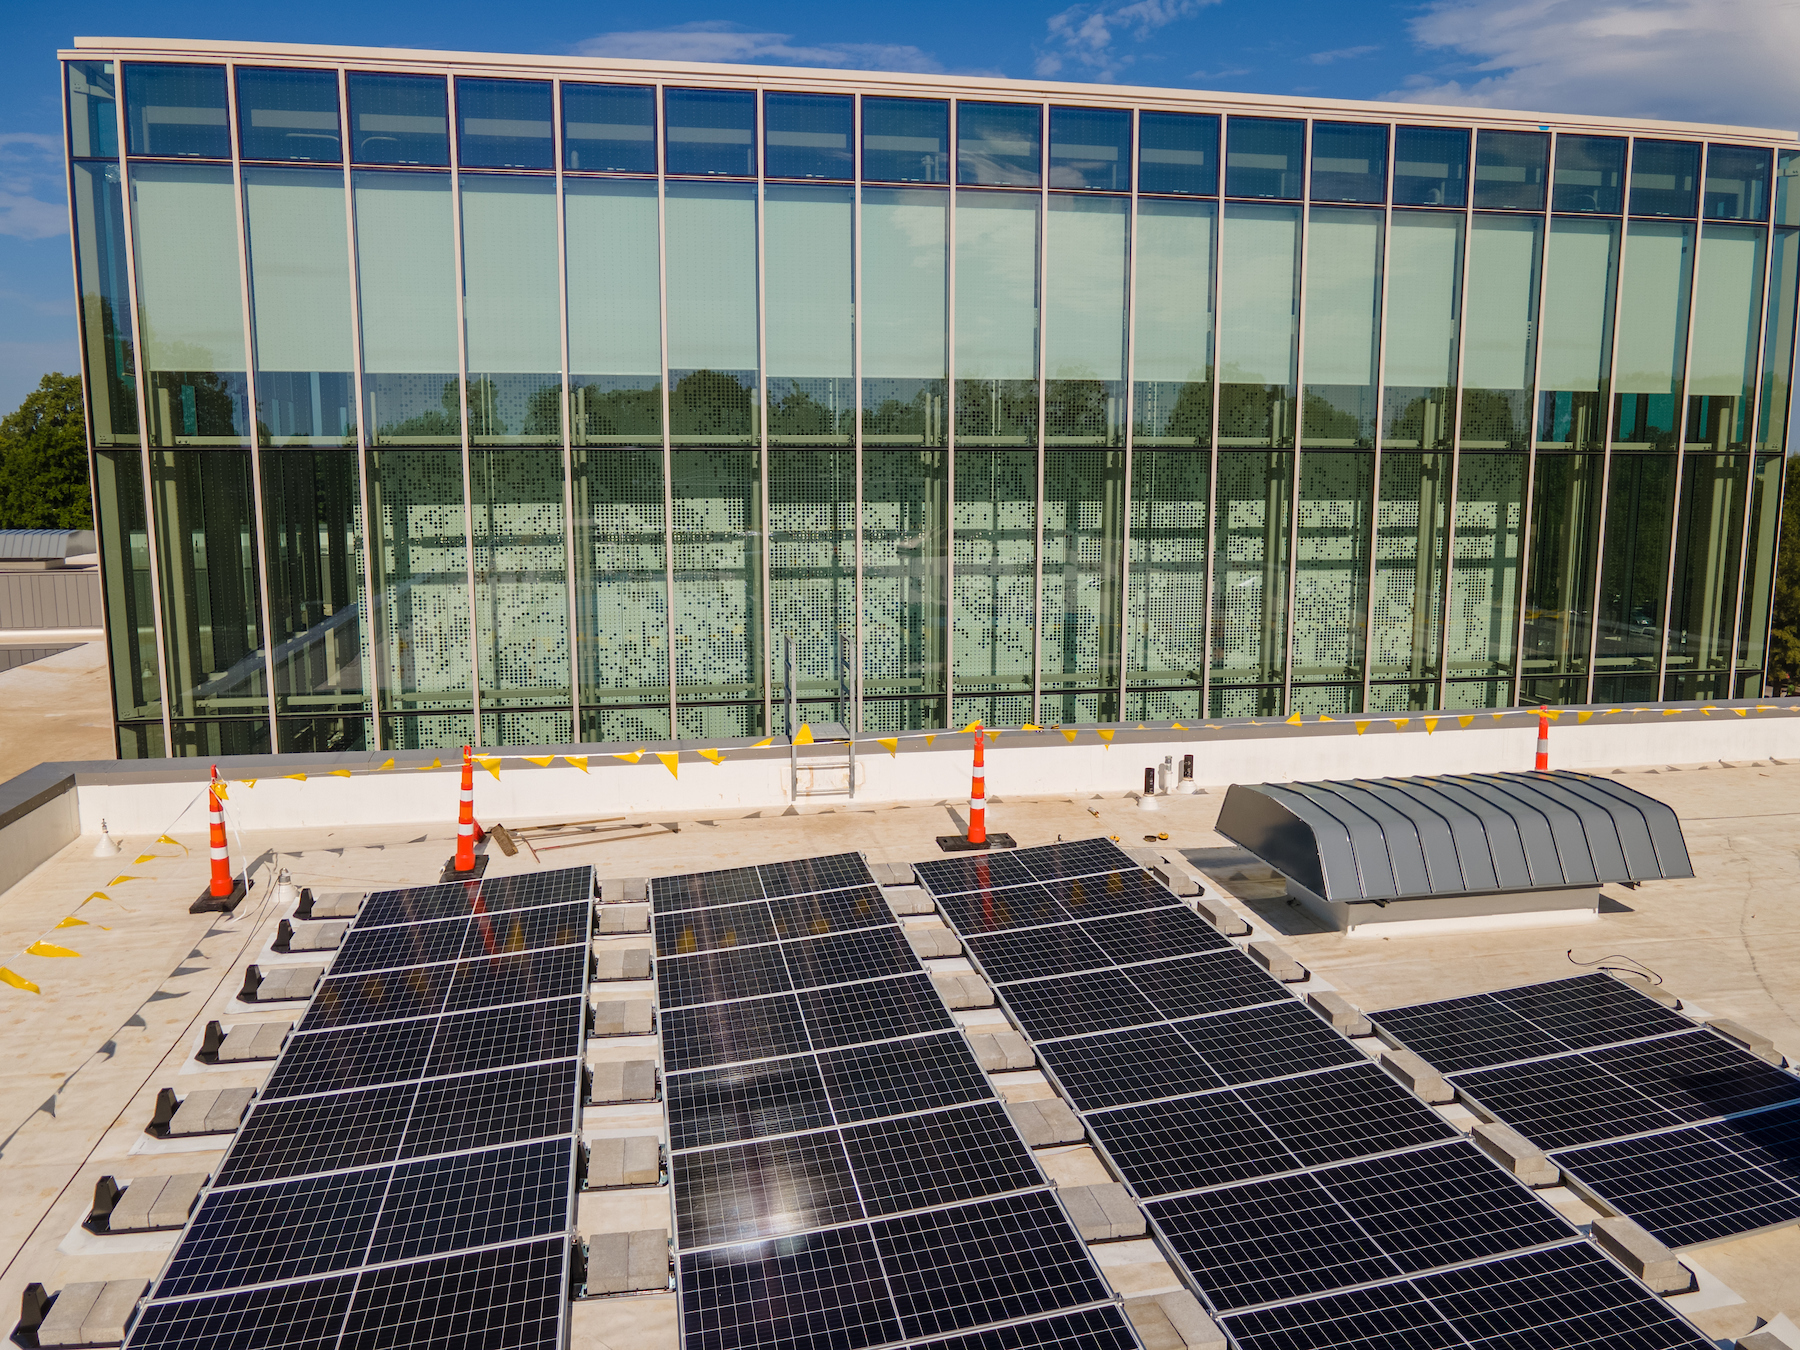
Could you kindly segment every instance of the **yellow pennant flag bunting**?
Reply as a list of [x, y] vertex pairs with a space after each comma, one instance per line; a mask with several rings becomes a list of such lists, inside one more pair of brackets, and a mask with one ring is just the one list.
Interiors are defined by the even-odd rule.
[[112, 903], [118, 903], [111, 900], [111, 897], [100, 891], [97, 891], [92, 893], [84, 899], [83, 904], [96, 899], [103, 900]]
[[562, 756], [567, 763], [584, 773], [588, 772], [588, 756], [583, 755], [575, 756]]
[[0, 967], [0, 982], [17, 989], [36, 994], [42, 994], [39, 986], [7, 968]]
[[1321, 723], [1330, 722], [1337, 720], [1327, 715], [1320, 714], [1318, 719]]
[[1471, 726], [1474, 720], [1473, 714], [1466, 714], [1458, 717], [1459, 725], [1465, 729]]
[[80, 919], [74, 915], [70, 915], [54, 926], [58, 929], [77, 926], [88, 926], [88, 921]]
[[798, 731], [792, 736], [792, 744], [797, 746], [810, 744], [814, 743], [814, 738], [810, 728], [810, 724], [802, 723]]
[[334, 770], [329, 772], [329, 776], [335, 776], [345, 778], [349, 778], [353, 776], [350, 770]]
[[612, 757], [633, 764], [639, 762], [645, 753], [643, 749], [631, 752], [613, 752]]
[[166, 834], [158, 837], [154, 842], [160, 844], [167, 844], [182, 848], [185, 854], [188, 850], [186, 845]]
[[391, 757], [378, 767], [377, 771], [384, 771], [395, 767], [395, 759]]
[[1584, 725], [1595, 715], [1593, 711], [1583, 711], [1578, 714], [1578, 725]]
[[151, 854], [143, 854], [134, 859], [133, 865], [141, 865], [157, 859], [157, 855]]
[[1077, 731], [1073, 729], [1059, 728], [1068, 743], [1073, 743], [1078, 735]]
[[1681, 710], [1679, 709], [1667, 709], [1663, 711], [1664, 717], [1669, 716], [1678, 715]]
[[1030, 723], [1026, 723], [1021, 726], [1020, 730], [1027, 731], [1042, 731], [1041, 727]]
[[1107, 743], [1108, 748], [1114, 736], [1114, 731], [1105, 729], [1097, 729], [1097, 733], [1102, 740]]
[[1356, 720], [1354, 724], [1358, 735], [1365, 734], [1371, 723], [1367, 720]]
[[760, 741], [753, 744], [750, 748], [765, 748], [773, 745], [773, 737], [767, 737]]
[[1739, 716], [1742, 717], [1747, 716], [1748, 709], [1737, 708], [1732, 710]]
[[723, 757], [720, 751], [716, 749], [702, 749], [695, 752], [716, 765], [722, 765], [723, 761]]
[[897, 757], [898, 737], [894, 738], [878, 738], [877, 743], [889, 752], [891, 757]]
[[49, 958], [69, 958], [81, 956], [79, 952], [44, 941], [38, 940], [25, 949], [25, 954]]
[[931, 746], [935, 739], [935, 734], [929, 734], [925, 737], [928, 749]]
[[[228, 793], [226, 784], [222, 781], [212, 783], [212, 788], [221, 801], [228, 800]], [[253, 786], [255, 780], [251, 780], [247, 785]]]
[[966, 734], [974, 732], [980, 724], [976, 722], [972, 721], [962, 729], [962, 733]]
[[673, 777], [678, 778], [678, 752], [673, 753], [655, 752], [655, 757], [664, 764]]
[[116, 886], [122, 883], [146, 878], [130, 875], [121, 875], [116, 877], [107, 883], [108, 887]]
[[1421, 719], [1426, 729], [1428, 735], [1434, 733], [1437, 724], [1440, 719], [1436, 717], [1426, 717]]
[[473, 757], [476, 763], [492, 774], [497, 782], [500, 777], [500, 767], [503, 760], [497, 756], [486, 756], [478, 755]]
[[1172, 729], [1179, 730], [1187, 730], [1188, 728], [1178, 722], [1172, 724]]
[[553, 764], [556, 757], [554, 755], [542, 757], [523, 757], [526, 762], [532, 763], [544, 768], [548, 768]]
[[1397, 730], [1405, 728], [1410, 722], [1411, 718], [1393, 718], [1392, 721]]
[[287, 779], [303, 782], [307, 780], [307, 776], [304, 772], [292, 774], [282, 776]]
[[442, 766], [442, 760], [435, 757], [431, 764], [423, 766], [419, 766], [419, 771], [427, 771], [437, 769]]
[[1299, 726], [1303, 724], [1302, 715], [1297, 712], [1286, 719], [1286, 724], [1294, 726]]

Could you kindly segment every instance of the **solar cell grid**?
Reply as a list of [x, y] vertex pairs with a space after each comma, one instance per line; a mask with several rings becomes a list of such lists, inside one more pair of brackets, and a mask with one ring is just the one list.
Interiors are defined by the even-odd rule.
[[483, 880], [479, 894], [481, 907], [491, 912], [540, 906], [579, 903], [589, 906], [595, 898], [594, 873], [592, 866], [488, 877]]
[[759, 946], [703, 952], [687, 956], [664, 958], [657, 963], [656, 980], [660, 1006], [665, 1009], [783, 992], [792, 986], [779, 943]]
[[841, 1133], [862, 1200], [870, 1217], [959, 1203], [1045, 1184], [1043, 1176], [1002, 1107], [995, 1101], [877, 1122], [846, 1129]]
[[1115, 970], [1099, 970], [1044, 980], [1001, 985], [997, 992], [1025, 1034], [1039, 1041], [1162, 1020], [1162, 1016], [1125, 975]]
[[768, 904], [777, 935], [785, 939], [815, 936], [830, 932], [894, 923], [894, 916], [877, 887], [868, 885], [850, 889], [811, 894], [789, 895], [770, 900]]
[[756, 870], [764, 892], [768, 897], [807, 894], [873, 884], [873, 877], [860, 853], [848, 852], [835, 855], [759, 865]]
[[591, 906], [586, 903], [546, 904], [530, 908], [478, 914], [469, 922], [467, 938], [461, 954], [466, 959], [568, 945], [587, 941]]
[[1068, 878], [1044, 883], [1045, 887], [1062, 907], [1074, 918], [1083, 919], [1115, 914], [1122, 914], [1159, 907], [1178, 907], [1179, 903], [1172, 894], [1153, 881], [1141, 870], [1134, 868], [1129, 871], [1117, 871], [1098, 875]]
[[1692, 1022], [1609, 974], [1595, 973], [1536, 985], [1498, 991], [1492, 996], [1502, 1005], [1519, 1013], [1570, 1048], [1585, 1048], [1692, 1028]]
[[1283, 986], [1236, 949], [1132, 966], [1122, 972], [1157, 1010], [1159, 1017], [1180, 1018], [1292, 999]]
[[443, 1016], [423, 1076], [444, 1076], [580, 1055], [584, 1040], [585, 998], [566, 998]]
[[1800, 1098], [1800, 1078], [1771, 1065], [1709, 1031], [1694, 1029], [1661, 1039], [1591, 1051], [1588, 1058], [1681, 1119], [1690, 1121], [1782, 1104]]
[[1345, 1064], [1366, 1063], [1366, 1056], [1295, 1000], [1176, 1022], [1172, 1028], [1195, 1050], [1211, 1071], [1227, 1084], [1237, 1084], [1300, 1073]]
[[413, 1108], [417, 1084], [408, 1084], [315, 1097], [256, 1104], [238, 1132], [214, 1180], [215, 1186], [235, 1185], [325, 1171], [358, 1168], [391, 1160], [395, 1155]]
[[919, 881], [936, 896], [940, 897], [976, 890], [1022, 885], [1038, 879], [1013, 852], [994, 852], [986, 854], [929, 860], [915, 865], [915, 873]]
[[355, 929], [363, 930], [395, 924], [412, 924], [440, 919], [466, 916], [472, 912], [476, 889], [465, 883], [445, 884], [377, 892], [368, 896], [355, 917]]
[[572, 1184], [573, 1140], [562, 1139], [431, 1160], [396, 1167], [367, 1256], [368, 1264], [409, 1260], [504, 1242], [518, 1242], [568, 1231]]
[[671, 1168], [678, 1244], [685, 1249], [730, 1244], [833, 1226], [864, 1217], [840, 1136], [833, 1131], [753, 1141], [673, 1154]]
[[812, 1055], [671, 1075], [663, 1082], [671, 1150], [679, 1150], [770, 1135], [811, 1130], [833, 1124], [824, 1082]]
[[1486, 993], [1434, 1003], [1392, 1009], [1373, 1015], [1371, 1020], [1444, 1073], [1484, 1067], [1556, 1053], [1565, 1048], [1560, 1041]]
[[684, 955], [722, 948], [735, 948], [774, 941], [777, 936], [766, 901], [745, 903], [656, 914], [653, 922], [658, 958]]
[[582, 993], [587, 983], [591, 955], [586, 944], [460, 961], [455, 968], [455, 977], [443, 1006], [446, 1013], [534, 1001]]
[[304, 1282], [283, 1284], [219, 1296], [174, 1302], [147, 1302], [125, 1343], [134, 1350], [208, 1350], [230, 1344], [252, 1345], [270, 1350], [332, 1350], [336, 1347], [355, 1284], [355, 1276], [342, 1276]]
[[1584, 1054], [1577, 1054], [1473, 1071], [1457, 1076], [1457, 1090], [1545, 1149], [1564, 1148], [1680, 1124], [1680, 1117], [1660, 1107]]
[[399, 1157], [409, 1158], [456, 1150], [464, 1150], [572, 1133], [575, 1127], [575, 1090], [579, 1067], [573, 1060], [550, 1064], [428, 1081], [419, 1088], [418, 1100]]
[[661, 1019], [660, 1030], [665, 1067], [668, 1072], [795, 1054], [812, 1048], [797, 1000], [791, 993], [773, 996], [669, 1011]]
[[795, 989], [846, 983], [921, 970], [921, 964], [895, 924], [884, 927], [854, 931], [783, 943], [783, 950]]
[[434, 1017], [293, 1036], [258, 1097], [264, 1101], [407, 1080], [418, 1076], [425, 1065], [439, 1023]]
[[855, 1350], [900, 1339], [900, 1329], [871, 1233], [864, 1224], [788, 1238], [679, 1255], [679, 1281], [684, 1338], [689, 1350], [718, 1346], [760, 1350]]
[[925, 973], [805, 991], [797, 995], [814, 1048], [821, 1049], [892, 1038], [953, 1027], [954, 1022]]
[[1036, 882], [1025, 885], [977, 890], [935, 897], [939, 908], [965, 937], [1037, 925], [1065, 923], [1074, 917], [1056, 901], [1047, 887]]
[[1225, 1317], [1224, 1324], [1242, 1350], [1467, 1350], [1467, 1343], [1409, 1283], [1402, 1282], [1285, 1304]]
[[1084, 840], [1064, 841], [1017, 851], [1014, 855], [1034, 876], [1046, 880], [1133, 869], [1138, 865], [1122, 850], [1106, 838], [1092, 838]]
[[1221, 933], [1182, 905], [1171, 904], [1137, 913], [1087, 921], [1082, 924], [1084, 930], [1116, 963], [1125, 964], [1229, 948], [1231, 944]]
[[1173, 1026], [1156, 1025], [1049, 1042], [1038, 1047], [1040, 1058], [1078, 1110], [1089, 1110], [1194, 1093], [1223, 1085], [1221, 1079]]
[[1237, 1096], [1274, 1132], [1302, 1167], [1338, 1161], [1458, 1136], [1460, 1132], [1375, 1065], [1366, 1063], [1234, 1089]]
[[[1296, 1163], [1277, 1137], [1231, 1092], [1222, 1092], [1115, 1109], [1086, 1116], [1087, 1126], [1116, 1164], [1116, 1169], [1140, 1199], [1292, 1170]], [[1205, 1148], [1195, 1149], [1193, 1140], [1205, 1140]]]
[[651, 879], [649, 889], [654, 913], [739, 903], [763, 898], [764, 892], [755, 867], [743, 867]]
[[947, 1032], [881, 1044], [832, 1051], [818, 1055], [818, 1062], [836, 1117], [842, 1123], [992, 1097], [992, 1087], [959, 1033]]
[[1122, 1312], [1114, 1306], [1058, 1315], [948, 1339], [916, 1344], [913, 1350], [1135, 1350], [1139, 1343]]
[[468, 920], [454, 919], [425, 923], [384, 927], [365, 930], [354, 927], [346, 934], [331, 964], [332, 973], [339, 976], [359, 972], [425, 965], [454, 960], [461, 950], [467, 933]]
[[301, 1032], [377, 1022], [399, 1021], [439, 1012], [456, 968], [445, 965], [326, 978], [314, 995], [297, 1028]]
[[968, 954], [993, 984], [1095, 969], [1112, 964], [1112, 958], [1076, 924], [1066, 923], [968, 937], [965, 944]]
[[480, 1346], [487, 1350], [516, 1350], [560, 1344], [562, 1314], [568, 1291], [568, 1239], [562, 1236], [513, 1247], [431, 1259], [370, 1271], [362, 1275], [344, 1328], [343, 1350], [387, 1350], [398, 1345], [418, 1348]]

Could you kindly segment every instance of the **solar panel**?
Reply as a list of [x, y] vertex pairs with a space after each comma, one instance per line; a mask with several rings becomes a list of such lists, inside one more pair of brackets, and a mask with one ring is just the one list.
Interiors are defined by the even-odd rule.
[[782, 1056], [805, 1051], [811, 1046], [797, 1000], [791, 993], [669, 1011], [661, 1017], [660, 1031], [666, 1072]]
[[1037, 882], [1003, 888], [985, 889], [955, 894], [936, 894], [939, 909], [966, 936], [1045, 924], [1066, 923], [1074, 917], [1058, 903], [1047, 887]]
[[664, 1094], [672, 1151], [830, 1126], [834, 1119], [816, 1059], [805, 1056], [675, 1074], [665, 1079]]
[[865, 929], [785, 943], [783, 949], [795, 989], [846, 983], [921, 970], [920, 962], [895, 925], [882, 928]]
[[953, 1204], [1044, 1185], [1044, 1176], [999, 1103], [991, 1101], [940, 1111], [871, 1123], [842, 1130], [842, 1137], [864, 1206], [870, 1217]]
[[1161, 1020], [1162, 1015], [1121, 972], [1115, 970], [1101, 970], [1044, 980], [1009, 984], [997, 989], [1010, 1014], [1028, 1036], [1039, 1041]]
[[1367, 1063], [1242, 1087], [1234, 1091], [1279, 1138], [1301, 1166], [1344, 1160], [1446, 1138], [1460, 1138], [1460, 1132], [1376, 1066]]
[[656, 980], [660, 1006], [665, 1009], [782, 992], [792, 987], [780, 944], [772, 944], [697, 953], [692, 955], [664, 958], [657, 963]]
[[424, 965], [456, 959], [461, 950], [467, 933], [468, 921], [460, 918], [419, 924], [389, 926], [367, 930], [353, 929], [346, 933], [331, 964], [332, 973], [339, 976], [357, 972]]
[[1297, 1074], [1344, 1064], [1366, 1063], [1365, 1055], [1296, 1000], [1287, 1001], [1175, 1022], [1172, 1026], [1224, 1083], [1236, 1084]]
[[1112, 914], [1120, 914], [1160, 907], [1179, 907], [1179, 903], [1172, 894], [1134, 867], [1129, 871], [1118, 871], [1097, 875], [1062, 879], [1045, 883], [1045, 888], [1074, 918], [1083, 919]]
[[1124, 974], [1164, 1017], [1179, 1018], [1292, 999], [1281, 984], [1234, 949], [1125, 968]]
[[562, 1062], [445, 1079], [429, 1080], [421, 1086], [416, 1107], [399, 1156], [405, 1158], [530, 1140], [557, 1134], [568, 1134], [579, 1074], [575, 1061]]
[[565, 1138], [434, 1159], [395, 1167], [367, 1258], [369, 1264], [421, 1258], [451, 1251], [521, 1241], [568, 1231], [572, 1198], [573, 1140]]
[[561, 1338], [561, 1321], [568, 1294], [568, 1239], [559, 1238], [376, 1269], [362, 1275], [345, 1325], [343, 1350], [386, 1350], [401, 1345], [423, 1349], [475, 1345], [500, 1348], [558, 1345]]
[[459, 882], [379, 892], [369, 895], [355, 916], [354, 929], [360, 931], [396, 924], [416, 924], [445, 918], [464, 917], [473, 912], [475, 887]]
[[361, 1265], [393, 1169], [384, 1168], [210, 1192], [191, 1221], [158, 1285], [159, 1298], [214, 1292], [260, 1283], [290, 1282]]
[[[841, 1138], [835, 1130], [817, 1133], [753, 1141], [673, 1154], [670, 1161], [678, 1244], [689, 1249], [809, 1231], [864, 1217]], [[780, 1197], [770, 1204], [765, 1197]]]
[[786, 862], [759, 865], [756, 870], [764, 892], [768, 897], [807, 894], [875, 884], [869, 868], [859, 853], [851, 852]]
[[955, 1337], [918, 1344], [915, 1350], [1136, 1350], [1139, 1342], [1122, 1312], [1115, 1307], [1082, 1310]]
[[900, 1340], [901, 1332], [880, 1259], [868, 1226], [858, 1225], [775, 1240], [680, 1254], [677, 1266], [684, 1343], [691, 1347], [728, 1346], [745, 1350], [826, 1350], [867, 1346]]
[[1019, 858], [1017, 852], [994, 852], [931, 860], [916, 864], [914, 869], [917, 880], [939, 897], [974, 891], [1021, 885], [1040, 879]]
[[656, 914], [654, 920], [657, 957], [662, 958], [722, 948], [742, 947], [776, 940], [777, 936], [766, 901], [753, 902]]
[[1223, 1081], [1172, 1025], [1161, 1024], [1054, 1041], [1038, 1046], [1040, 1060], [1078, 1109], [1089, 1110], [1188, 1094], [1223, 1086]]
[[1707, 1030], [1694, 1029], [1655, 1040], [1589, 1051], [1589, 1058], [1666, 1110], [1688, 1121], [1752, 1110], [1800, 1099], [1800, 1078], [1767, 1063]]
[[1398, 1282], [1226, 1316], [1222, 1321], [1241, 1350], [1467, 1350], [1466, 1342], [1410, 1283]]
[[791, 895], [769, 900], [768, 905], [777, 934], [784, 939], [809, 937], [835, 931], [894, 924], [894, 916], [877, 887], [870, 885], [851, 889], [812, 894]]
[[264, 1101], [407, 1080], [420, 1076], [439, 1025], [435, 1018], [418, 1019], [295, 1036], [258, 1095]]
[[942, 1032], [934, 1035], [820, 1053], [817, 1061], [838, 1121], [851, 1122], [991, 1097], [992, 1087], [958, 1032]]
[[922, 973], [803, 992], [798, 995], [814, 1048], [820, 1049], [886, 1039], [926, 1031], [947, 1029], [955, 1025], [927, 974]]
[[1521, 1014], [1571, 1048], [1585, 1048], [1691, 1028], [1692, 1022], [1607, 973], [1594, 973], [1556, 981], [1498, 991], [1492, 996], [1505, 1007]]
[[356, 1282], [354, 1275], [312, 1281], [276, 1285], [219, 1296], [168, 1302], [146, 1303], [126, 1342], [134, 1350], [207, 1350], [234, 1343], [280, 1350], [335, 1350]]
[[1161, 907], [1137, 913], [1087, 921], [1081, 927], [1118, 965], [1155, 960], [1178, 955], [1228, 949], [1232, 946], [1221, 933], [1184, 906], [1177, 904], [1165, 904]]
[[584, 902], [573, 904], [543, 904], [530, 908], [478, 914], [469, 922], [467, 938], [461, 954], [465, 960], [586, 942], [591, 906]]
[[590, 957], [586, 943], [579, 945], [460, 961], [443, 1007], [445, 1012], [456, 1012], [584, 993], [588, 979]]
[[1062, 841], [1018, 851], [1013, 855], [1038, 878], [1048, 880], [1133, 869], [1137, 864], [1116, 845], [1104, 838], [1092, 838], [1084, 840]]
[[467, 1073], [514, 1064], [580, 1056], [585, 1038], [586, 1001], [584, 997], [564, 998], [444, 1016], [441, 1020], [423, 1076], [430, 1077]]
[[396, 1155], [413, 1108], [418, 1085], [409, 1084], [282, 1101], [255, 1104], [237, 1134], [213, 1182], [219, 1187], [334, 1170], [363, 1167], [391, 1160]]
[[487, 877], [482, 881], [478, 896], [479, 908], [491, 912], [517, 910], [531, 907], [577, 903], [588, 905], [596, 898], [592, 867], [578, 867]]
[[760, 899], [765, 895], [755, 867], [746, 867], [652, 879], [649, 886], [653, 912], [659, 913]]
[[434, 966], [400, 971], [367, 973], [324, 979], [297, 1027], [301, 1032], [369, 1023], [398, 1021], [439, 1012], [455, 969], [450, 966]]
[[1064, 923], [967, 937], [965, 945], [968, 956], [993, 984], [1100, 968], [1113, 964], [1112, 958], [1078, 924]]

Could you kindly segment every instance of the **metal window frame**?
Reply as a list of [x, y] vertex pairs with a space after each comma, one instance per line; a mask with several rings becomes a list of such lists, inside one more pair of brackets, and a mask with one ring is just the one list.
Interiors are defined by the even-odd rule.
[[[1755, 354], [1751, 365], [1746, 437], [1747, 466], [1745, 475], [1743, 517], [1740, 526], [1740, 547], [1726, 673], [1725, 698], [1735, 697], [1739, 674], [1738, 664], [1745, 616], [1744, 611], [1750, 580], [1748, 573], [1751, 513], [1759, 451], [1757, 447], [1757, 430], [1763, 395], [1763, 370], [1766, 357], [1774, 249], [1773, 194], [1772, 189], [1769, 204], [1770, 220], [1762, 223], [1764, 262], [1761, 283], [1761, 298], [1755, 332]], [[1771, 159], [1771, 190], [1775, 164]]]
[[1694, 322], [1703, 244], [1704, 187], [1707, 169], [1707, 144], [1702, 140], [1696, 180], [1695, 215], [1692, 220], [1694, 246], [1687, 287], [1683, 358], [1674, 411], [1676, 463], [1671, 512], [1671, 524], [1661, 616], [1658, 661], [1656, 676], [1656, 697], [1662, 699], [1668, 684], [1668, 661], [1673, 615], [1673, 591], [1683, 522], [1682, 497], [1686, 479], [1688, 397], [1690, 388]]
[[1130, 188], [1126, 222], [1127, 263], [1124, 324], [1124, 386], [1122, 402], [1123, 451], [1117, 612], [1115, 616], [1116, 708], [1119, 722], [1129, 721], [1128, 698], [1132, 570], [1131, 535], [1133, 503], [1135, 436], [1135, 378], [1139, 213], [1139, 160], [1141, 108], [1130, 109]]
[[563, 107], [563, 79], [552, 80], [552, 136], [554, 164], [554, 202], [556, 219], [560, 360], [560, 398], [563, 475], [563, 544], [567, 601], [567, 646], [571, 720], [570, 742], [582, 743], [579, 607], [575, 553], [580, 535], [577, 528], [573, 482], [572, 405], [566, 202], [564, 183], [566, 155]]
[[676, 698], [677, 664], [675, 633], [674, 538], [669, 348], [667, 214], [667, 114], [665, 103], [667, 85], [661, 80], [654, 84], [657, 121], [655, 132], [659, 288], [659, 316], [661, 355], [661, 435], [664, 517], [665, 591], [665, 638], [667, 658], [669, 733], [671, 741], [679, 737], [678, 707]]
[[[1313, 143], [1314, 117], [1304, 118], [1299, 220], [1300, 244], [1295, 283], [1296, 300], [1291, 369], [1294, 383], [1293, 436], [1283, 624], [1281, 697], [1276, 716], [1288, 717], [1292, 706], [1292, 676], [1296, 646], [1294, 615], [1297, 588], [1298, 554], [1305, 397], [1305, 348], [1311, 232]], [[1271, 454], [1280, 452], [1272, 445]]]
[[959, 117], [960, 99], [948, 98], [946, 208], [946, 254], [945, 423], [946, 467], [944, 539], [944, 672], [943, 725], [953, 725], [957, 650], [955, 568], [956, 530], [958, 500], [956, 454], [959, 429], [957, 413], [957, 331], [958, 219]]
[[1369, 540], [1365, 587], [1365, 604], [1362, 638], [1362, 680], [1357, 713], [1367, 713], [1371, 696], [1373, 656], [1373, 617], [1380, 524], [1382, 471], [1385, 442], [1385, 395], [1387, 370], [1388, 290], [1391, 277], [1391, 244], [1394, 207], [1393, 198], [1398, 122], [1387, 123], [1387, 164], [1384, 193], [1381, 256], [1382, 271], [1378, 299], [1375, 386], [1375, 426], [1369, 522]]

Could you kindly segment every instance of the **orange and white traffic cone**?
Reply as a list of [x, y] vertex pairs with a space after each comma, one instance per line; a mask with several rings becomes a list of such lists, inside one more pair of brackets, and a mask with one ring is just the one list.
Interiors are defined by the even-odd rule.
[[230, 864], [222, 804], [219, 792], [220, 781], [214, 765], [208, 786], [210, 864], [211, 872], [209, 885], [189, 910], [194, 913], [213, 911], [230, 912], [244, 896], [245, 888], [242, 881], [233, 877]]
[[985, 823], [985, 781], [984, 758], [985, 730], [981, 723], [976, 723], [974, 752], [970, 798], [970, 818], [967, 839], [971, 846], [981, 846], [987, 844], [987, 833]]
[[454, 857], [447, 862], [440, 877], [440, 882], [476, 879], [485, 872], [488, 859], [485, 854], [478, 857], [474, 851], [478, 836], [473, 807], [473, 766], [471, 748], [465, 745], [461, 783], [457, 845]]
[[1535, 765], [1536, 772], [1549, 772], [1549, 717], [1547, 711], [1541, 708], [1539, 712], [1538, 731]]

